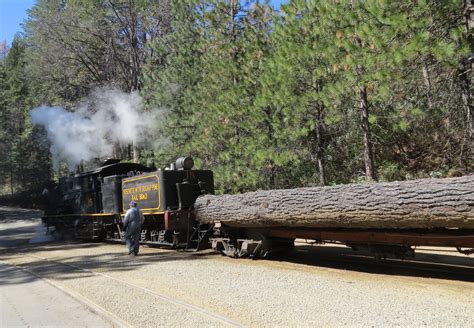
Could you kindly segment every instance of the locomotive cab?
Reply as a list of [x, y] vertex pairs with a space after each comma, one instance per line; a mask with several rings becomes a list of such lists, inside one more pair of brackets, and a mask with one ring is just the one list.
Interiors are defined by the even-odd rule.
[[[135, 201], [144, 215], [145, 219], [142, 229], [141, 241], [163, 246], [197, 248], [203, 241], [201, 237], [205, 234], [207, 227], [202, 227], [194, 220], [193, 207], [195, 200], [202, 194], [214, 193], [213, 171], [205, 170], [192, 170], [193, 163], [190, 157], [179, 158], [170, 168], [121, 179], [121, 213], [123, 217], [130, 201]], [[115, 232], [114, 239], [118, 237]]]

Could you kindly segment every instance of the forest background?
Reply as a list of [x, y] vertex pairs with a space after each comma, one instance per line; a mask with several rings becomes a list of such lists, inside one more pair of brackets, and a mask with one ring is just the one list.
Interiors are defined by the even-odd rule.
[[[140, 95], [144, 112], [155, 113], [158, 118], [153, 124], [153, 137], [141, 143], [116, 144], [112, 156], [163, 168], [181, 155], [192, 155], [198, 168], [214, 170], [217, 191], [221, 193], [371, 181], [384, 181], [465, 175], [474, 171], [474, 111], [472, 105], [473, 27], [474, 6], [470, 0], [423, 1], [361, 0], [291, 0], [277, 11], [267, 1], [141, 0], [38, 0], [30, 11], [23, 30], [0, 55], [0, 195], [40, 192], [49, 181], [68, 173], [65, 165], [54, 167], [45, 128], [31, 123], [30, 112], [40, 105], [61, 106], [71, 112], [97, 89], [110, 88]], [[77, 170], [91, 168], [105, 158], [80, 164]]]

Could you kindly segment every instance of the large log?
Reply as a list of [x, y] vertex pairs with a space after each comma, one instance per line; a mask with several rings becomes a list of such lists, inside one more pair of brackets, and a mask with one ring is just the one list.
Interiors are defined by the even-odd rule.
[[451, 228], [474, 229], [474, 175], [464, 177], [441, 179], [424, 179], [400, 182], [340, 185], [327, 187], [316, 187], [279, 190], [259, 191], [233, 195], [206, 195], [198, 198], [195, 205], [196, 218], [202, 223], [219, 223], [235, 227], [278, 227], [329, 228], [399, 229], [430, 228]]

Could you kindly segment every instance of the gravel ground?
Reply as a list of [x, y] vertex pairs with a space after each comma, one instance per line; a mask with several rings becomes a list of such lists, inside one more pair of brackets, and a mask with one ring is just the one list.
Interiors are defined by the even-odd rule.
[[140, 327], [215, 326], [241, 325], [259, 327], [290, 326], [398, 326], [471, 327], [474, 320], [473, 304], [474, 296], [474, 285], [468, 275], [474, 274], [474, 258], [450, 255], [443, 258], [447, 261], [434, 273], [427, 273], [429, 265], [408, 269], [379, 266], [372, 261], [353, 264], [339, 261], [339, 249], [330, 249], [304, 253], [306, 259], [316, 256], [327, 256], [328, 252], [336, 252], [329, 265], [325, 261], [304, 263], [287, 259], [254, 261], [229, 259], [211, 252], [185, 253], [157, 249], [143, 248], [140, 256], [131, 258], [125, 254], [125, 246], [109, 244], [50, 244], [24, 244], [0, 253], [0, 260], [32, 271], [86, 298], [132, 326]]

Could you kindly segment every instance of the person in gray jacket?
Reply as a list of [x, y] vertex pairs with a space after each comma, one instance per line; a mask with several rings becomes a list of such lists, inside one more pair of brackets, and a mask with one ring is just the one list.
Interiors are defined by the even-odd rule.
[[129, 203], [130, 209], [126, 212], [123, 224], [125, 230], [125, 234], [124, 236], [129, 253], [129, 255], [138, 255], [139, 249], [139, 243], [141, 235], [141, 227], [144, 221], [144, 217], [140, 210], [137, 208], [137, 204], [134, 200]]

